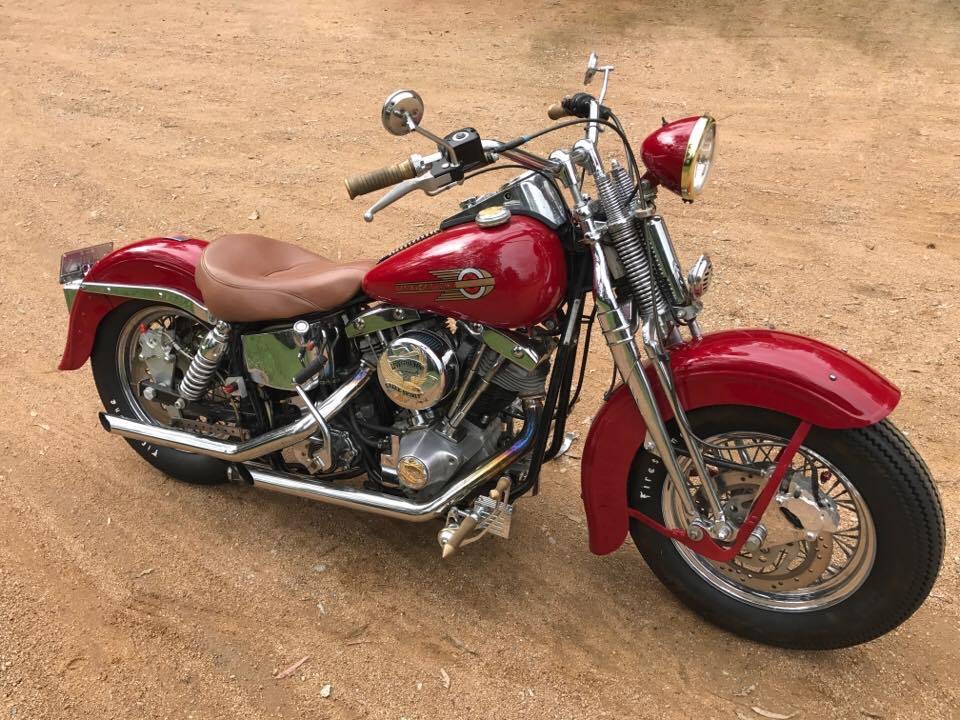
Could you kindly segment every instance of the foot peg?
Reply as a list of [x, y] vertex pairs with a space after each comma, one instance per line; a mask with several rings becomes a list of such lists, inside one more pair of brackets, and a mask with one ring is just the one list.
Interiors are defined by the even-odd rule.
[[460, 547], [476, 541], [488, 533], [504, 538], [509, 538], [513, 507], [509, 502], [510, 479], [505, 476], [500, 478], [495, 489], [491, 490], [488, 496], [478, 496], [468, 512], [455, 507], [448, 512], [446, 525], [437, 536], [442, 549], [442, 557], [446, 559], [456, 552]]

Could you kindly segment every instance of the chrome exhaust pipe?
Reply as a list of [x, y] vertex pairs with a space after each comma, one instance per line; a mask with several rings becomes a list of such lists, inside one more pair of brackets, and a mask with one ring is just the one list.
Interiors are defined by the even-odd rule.
[[[100, 419], [102, 426], [109, 432], [131, 440], [136, 440], [177, 450], [209, 456], [236, 463], [240, 463], [258, 458], [305, 440], [318, 430], [320, 424], [312, 412], [306, 412], [303, 417], [295, 422], [243, 442], [224, 441], [170, 428], [141, 422], [101, 412]], [[374, 369], [363, 361], [354, 376], [334, 391], [315, 408], [324, 421], [329, 421], [351, 401], [363, 388], [373, 375]]]
[[421, 522], [443, 516], [449, 508], [459, 502], [477, 487], [496, 477], [529, 451], [538, 429], [542, 405], [541, 399], [524, 399], [524, 424], [519, 434], [511, 445], [448, 487], [442, 494], [431, 500], [420, 503], [404, 498], [318, 481], [306, 481], [297, 476], [280, 472], [267, 468], [248, 465], [244, 467], [256, 487], [315, 500], [326, 503], [412, 522]]

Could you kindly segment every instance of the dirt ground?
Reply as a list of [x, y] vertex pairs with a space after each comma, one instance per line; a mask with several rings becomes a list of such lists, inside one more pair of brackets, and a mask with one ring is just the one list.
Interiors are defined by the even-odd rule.
[[[154, 3], [0, 0], [0, 638], [0, 713], [10, 718], [762, 718], [752, 707], [801, 718], [943, 718], [959, 716], [960, 574], [957, 403], [959, 329], [960, 6], [954, 1], [840, 3], [632, 2], [372, 2], [368, 0]], [[506, 178], [490, 178], [438, 198], [412, 197], [363, 224], [364, 201], [348, 202], [340, 178], [428, 149], [423, 140], [390, 137], [379, 127], [379, 103], [396, 86], [414, 86], [427, 101], [426, 127], [445, 132], [469, 123], [487, 137], [509, 137], [544, 126], [547, 105], [577, 88], [590, 49], [616, 65], [609, 97], [637, 142], [661, 120], [709, 110], [721, 121], [719, 163], [707, 195], [691, 207], [665, 196], [660, 203], [688, 264], [703, 249], [713, 255], [719, 278], [703, 319], [706, 328], [767, 325], [821, 337], [873, 363], [904, 390], [895, 418], [929, 462], [945, 500], [950, 542], [939, 582], [927, 603], [899, 630], [866, 646], [825, 654], [786, 652], [739, 640], [700, 621], [671, 598], [629, 545], [605, 559], [589, 554], [579, 492], [579, 445], [545, 470], [542, 496], [519, 504], [511, 541], [489, 539], [442, 563], [433, 526], [412, 526], [240, 487], [195, 488], [162, 477], [96, 423], [98, 400], [88, 370], [58, 373], [67, 320], [56, 276], [59, 254], [84, 245], [178, 232], [211, 238], [224, 231], [256, 231], [346, 259], [381, 253], [435, 226], [462, 199]], [[607, 381], [610, 365], [599, 342], [584, 399], [573, 424], [581, 441]], [[310, 658], [286, 680], [272, 676], [305, 656]], [[545, 150], [575, 140], [570, 132], [538, 145]]]

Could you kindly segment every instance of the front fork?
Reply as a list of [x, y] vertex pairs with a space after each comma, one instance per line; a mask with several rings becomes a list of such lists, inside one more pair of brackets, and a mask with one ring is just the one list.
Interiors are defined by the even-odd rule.
[[734, 528], [726, 518], [716, 485], [707, 469], [698, 443], [691, 429], [677, 395], [667, 353], [660, 339], [655, 317], [644, 322], [641, 336], [646, 355], [654, 369], [667, 399], [695, 471], [699, 475], [711, 516], [710, 520], [703, 519], [697, 507], [687, 479], [687, 473], [681, 466], [642, 363], [633, 324], [616, 299], [606, 258], [600, 243], [595, 241], [591, 247], [594, 267], [594, 299], [601, 328], [618, 370], [628, 387], [646, 424], [648, 436], [647, 449], [656, 452], [664, 463], [668, 476], [678, 490], [686, 512], [693, 520], [684, 531], [691, 541], [702, 540], [705, 531], [718, 540], [727, 541], [734, 537]]

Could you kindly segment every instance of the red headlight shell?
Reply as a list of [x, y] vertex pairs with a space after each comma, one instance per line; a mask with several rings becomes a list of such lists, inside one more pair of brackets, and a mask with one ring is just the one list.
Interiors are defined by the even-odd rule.
[[648, 171], [648, 175], [659, 184], [689, 200], [697, 196], [703, 188], [716, 142], [716, 124], [713, 118], [707, 115], [689, 117], [666, 124], [649, 135], [642, 143], [641, 158]]

